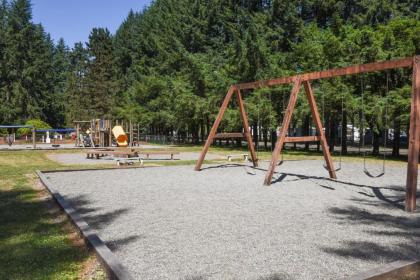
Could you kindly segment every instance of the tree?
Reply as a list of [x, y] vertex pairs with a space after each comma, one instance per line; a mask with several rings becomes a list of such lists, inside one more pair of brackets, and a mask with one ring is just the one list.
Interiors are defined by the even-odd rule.
[[113, 49], [113, 40], [108, 29], [98, 28], [94, 28], [89, 37], [89, 42], [87, 45], [89, 55], [87, 77], [86, 75], [87, 82], [86, 103], [90, 118], [111, 118], [113, 107], [116, 104], [118, 95], [118, 86], [115, 65], [115, 59]]
[[54, 84], [53, 99], [50, 100], [51, 111], [53, 117], [51, 123], [54, 123], [56, 127], [62, 127], [65, 123], [66, 110], [65, 99], [65, 94], [67, 83], [68, 74], [70, 70], [70, 64], [69, 49], [65, 44], [64, 39], [60, 38], [57, 44], [54, 48], [53, 53], [53, 65], [52, 63]]
[[87, 94], [86, 78], [88, 70], [87, 63], [88, 65], [88, 54], [82, 43], [78, 42], [74, 46], [69, 55], [70, 63], [69, 70], [67, 74], [65, 95], [66, 101], [66, 122], [69, 126], [73, 121], [80, 120], [87, 120], [89, 115], [88, 108], [88, 103], [85, 97]]
[[8, 14], [7, 21], [5, 49], [4, 56], [4, 66], [7, 70], [4, 79], [4, 85], [2, 91], [4, 95], [3, 99], [7, 105], [7, 109], [3, 117], [4, 121], [9, 122], [19, 122], [31, 118], [47, 118], [52, 117], [53, 112], [48, 112], [48, 104], [51, 99], [53, 84], [51, 62], [52, 64], [52, 43], [49, 37], [40, 25], [34, 25], [31, 21], [32, 16], [30, 2], [27, 0], [16, 0], [11, 3]]

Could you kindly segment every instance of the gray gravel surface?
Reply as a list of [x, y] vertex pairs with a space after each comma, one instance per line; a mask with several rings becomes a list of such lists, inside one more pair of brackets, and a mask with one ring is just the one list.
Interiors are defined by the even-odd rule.
[[[405, 168], [388, 167], [386, 175], [375, 179], [370, 178], [363, 173], [361, 163], [344, 163], [336, 182], [325, 179], [327, 173], [320, 161], [287, 161], [277, 168], [276, 181], [271, 187], [262, 186], [266, 165], [257, 170], [242, 166], [209, 166], [200, 172], [193, 172], [193, 166], [183, 166], [48, 174], [49, 179], [60, 193], [74, 204], [87, 221], [137, 279], [335, 279], [355, 274], [392, 261], [417, 257], [420, 251], [420, 214], [407, 214], [402, 210], [404, 196]], [[371, 165], [372, 172], [379, 167]]]

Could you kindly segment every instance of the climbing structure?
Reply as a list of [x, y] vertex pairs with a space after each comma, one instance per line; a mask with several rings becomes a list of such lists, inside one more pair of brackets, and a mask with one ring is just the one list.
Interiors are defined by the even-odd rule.
[[[281, 131], [272, 154], [272, 158], [264, 182], [265, 185], [270, 185], [276, 167], [284, 144], [290, 142], [309, 142], [320, 141], [324, 155], [328, 171], [331, 178], [336, 178], [334, 167], [329, 151], [310, 82], [316, 80], [356, 74], [400, 68], [413, 68], [412, 85], [411, 108], [410, 118], [409, 143], [406, 190], [406, 210], [410, 212], [414, 211], [416, 207], [416, 198], [419, 154], [420, 144], [420, 56], [406, 58], [359, 65], [355, 65], [343, 68], [333, 69], [274, 79], [233, 85], [230, 87], [207, 139], [205, 145], [195, 166], [195, 170], [200, 170], [206, 154], [211, 144], [215, 138], [226, 137], [246, 137], [254, 166], [257, 166], [255, 151], [252, 142], [246, 113], [241, 94], [241, 90], [255, 89], [263, 87], [270, 87], [285, 84], [293, 84], [287, 110], [283, 119], [283, 124], [281, 127]], [[287, 132], [299, 92], [303, 84], [318, 134], [318, 136], [288, 137]], [[234, 92], [237, 96], [244, 129], [244, 133], [236, 133], [228, 135], [224, 134], [216, 134], [218, 128]]]

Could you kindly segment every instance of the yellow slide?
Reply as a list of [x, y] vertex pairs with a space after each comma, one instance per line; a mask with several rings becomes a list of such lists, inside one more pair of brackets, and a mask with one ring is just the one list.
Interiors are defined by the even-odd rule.
[[117, 141], [118, 146], [121, 147], [127, 147], [128, 145], [128, 138], [124, 130], [121, 126], [115, 126], [114, 128], [113, 126], [112, 132], [114, 136]]

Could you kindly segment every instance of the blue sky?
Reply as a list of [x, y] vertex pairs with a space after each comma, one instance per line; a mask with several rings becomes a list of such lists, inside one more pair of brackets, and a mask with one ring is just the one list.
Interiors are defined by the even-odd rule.
[[128, 14], [129, 10], [140, 11], [145, 7], [150, 4], [151, 0], [32, 0], [33, 16], [34, 23], [41, 23], [44, 27], [46, 32], [50, 33], [52, 38], [55, 42], [62, 37], [68, 46], [72, 47], [74, 43], [79, 41], [86, 42], [92, 28], [97, 27], [107, 27], [113, 34]]

